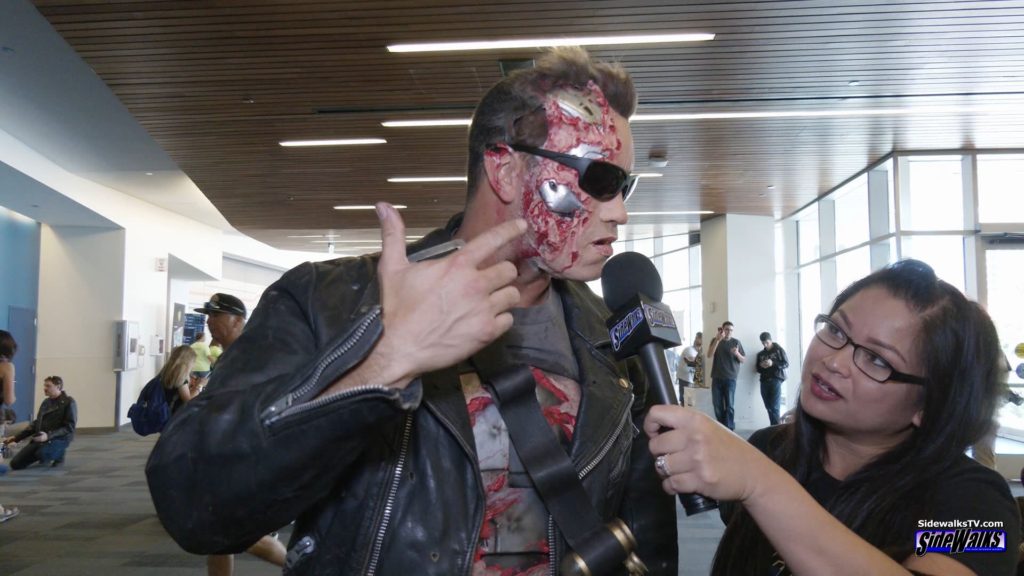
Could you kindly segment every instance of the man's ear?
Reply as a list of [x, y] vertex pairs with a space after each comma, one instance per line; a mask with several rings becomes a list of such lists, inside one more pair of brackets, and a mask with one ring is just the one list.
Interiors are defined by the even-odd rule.
[[488, 183], [496, 196], [503, 204], [511, 204], [515, 199], [518, 193], [516, 185], [518, 182], [517, 167], [512, 150], [506, 146], [499, 144], [487, 150], [484, 155], [484, 168]]
[[913, 415], [912, 420], [913, 427], [920, 428], [923, 415], [923, 410], [919, 410]]

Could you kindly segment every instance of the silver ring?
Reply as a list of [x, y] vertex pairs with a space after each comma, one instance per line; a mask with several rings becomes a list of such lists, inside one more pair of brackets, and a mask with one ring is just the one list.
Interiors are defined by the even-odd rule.
[[663, 478], [667, 478], [671, 476], [671, 473], [668, 467], [667, 462], [667, 455], [664, 454], [657, 457], [655, 461], [655, 466], [658, 472]]

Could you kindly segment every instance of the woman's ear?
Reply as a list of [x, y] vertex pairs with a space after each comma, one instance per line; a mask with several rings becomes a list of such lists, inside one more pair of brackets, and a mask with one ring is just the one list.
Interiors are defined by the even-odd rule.
[[486, 151], [484, 155], [484, 168], [488, 183], [497, 198], [504, 204], [511, 204], [519, 193], [515, 184], [520, 181], [517, 172], [517, 164], [514, 160], [513, 151], [507, 146], [503, 144], [497, 144]]

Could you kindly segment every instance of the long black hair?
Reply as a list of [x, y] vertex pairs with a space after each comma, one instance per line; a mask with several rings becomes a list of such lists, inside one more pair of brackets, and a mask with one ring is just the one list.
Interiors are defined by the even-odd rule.
[[[950, 284], [938, 279], [930, 266], [914, 259], [893, 264], [853, 283], [837, 297], [830, 312], [834, 314], [847, 300], [868, 287], [880, 287], [907, 304], [920, 318], [919, 338], [915, 344], [927, 383], [922, 387], [923, 405], [921, 423], [903, 441], [844, 480], [834, 498], [826, 507], [832, 515], [874, 546], [901, 562], [912, 550], [906, 535], [931, 504], [931, 481], [937, 477], [990, 429], [1006, 372], [997, 332], [987, 313]], [[793, 421], [781, 427], [767, 454], [805, 486], [813, 471], [822, 469], [825, 429], [823, 423], [803, 411], [798, 401]], [[739, 506], [717, 550], [712, 575], [761, 573], [772, 563], [773, 548], [749, 515]]]
[[5, 330], [0, 330], [0, 356], [6, 357], [8, 359], [12, 359], [17, 350], [17, 344], [11, 333]]

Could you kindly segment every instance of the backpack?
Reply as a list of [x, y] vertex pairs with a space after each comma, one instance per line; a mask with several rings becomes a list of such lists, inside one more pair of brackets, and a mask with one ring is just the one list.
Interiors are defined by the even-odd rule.
[[171, 411], [166, 399], [164, 388], [159, 378], [153, 378], [142, 390], [136, 403], [129, 408], [128, 416], [132, 423], [132, 427], [137, 434], [144, 436], [155, 433], [161, 432], [169, 419]]

